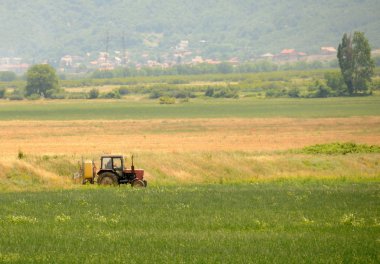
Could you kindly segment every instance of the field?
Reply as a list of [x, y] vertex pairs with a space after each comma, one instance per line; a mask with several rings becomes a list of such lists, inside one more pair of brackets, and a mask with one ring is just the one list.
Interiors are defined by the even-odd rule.
[[[252, 98], [228, 99], [192, 99], [188, 102], [162, 106], [156, 101], [132, 95], [120, 100], [83, 100], [0, 102], [0, 233], [0, 262], [22, 263], [29, 262], [93, 262], [168, 263], [269, 263], [338, 262], [375, 263], [379, 261], [380, 210], [379, 205], [380, 153], [360, 153], [341, 155], [307, 154], [301, 150], [310, 145], [337, 142], [354, 142], [359, 144], [378, 145], [380, 141], [380, 97], [312, 99], [264, 99]], [[145, 169], [149, 187], [145, 190], [134, 190], [126, 186], [115, 188], [101, 188], [73, 183], [71, 176], [78, 168], [77, 164], [83, 157], [96, 160], [104, 153], [135, 154], [135, 165]]]
[[242, 185], [205, 185], [186, 187], [158, 187], [145, 190], [133, 190], [129, 188], [105, 189], [91, 189], [34, 193], [20, 193], [4, 194], [0, 196], [0, 263], [49, 263], [53, 262], [68, 263], [109, 263], [226, 263], [377, 263], [379, 259], [379, 183], [310, 182], [302, 183], [296, 181]]

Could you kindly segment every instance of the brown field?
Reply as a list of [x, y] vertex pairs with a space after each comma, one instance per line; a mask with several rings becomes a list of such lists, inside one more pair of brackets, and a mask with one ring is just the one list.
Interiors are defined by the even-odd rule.
[[[56, 188], [75, 188], [79, 186], [70, 179], [82, 156], [93, 159], [98, 163], [100, 154], [109, 153], [135, 154], [137, 166], [144, 168], [146, 179], [154, 185], [201, 183], [216, 183], [247, 182], [278, 179], [306, 178], [317, 179], [331, 179], [342, 178], [376, 180], [380, 177], [379, 154], [340, 155], [336, 156], [298, 154], [277, 151], [301, 148], [312, 144], [334, 142], [350, 142], [372, 144], [380, 144], [380, 117], [351, 117], [349, 118], [328, 118], [298, 119], [294, 118], [242, 119], [189, 119], [92, 121], [0, 121], [0, 190], [6, 191], [25, 190], [36, 190]], [[18, 161], [17, 157], [19, 150], [26, 154], [26, 158]]]
[[150, 120], [93, 121], [0, 121], [0, 136], [1, 152], [3, 156], [13, 155], [20, 150], [36, 155], [49, 154], [80, 154], [100, 153], [163, 152], [234, 151], [262, 152], [300, 148], [308, 145], [320, 143], [353, 141], [357, 143], [380, 144], [380, 117], [353, 117], [349, 118], [324, 118], [314, 119], [273, 118], [265, 119], [206, 119]]

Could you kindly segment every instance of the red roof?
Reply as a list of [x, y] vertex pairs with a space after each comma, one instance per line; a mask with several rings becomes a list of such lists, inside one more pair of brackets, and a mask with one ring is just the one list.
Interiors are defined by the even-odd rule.
[[292, 54], [297, 52], [293, 49], [285, 49], [281, 51], [281, 54]]

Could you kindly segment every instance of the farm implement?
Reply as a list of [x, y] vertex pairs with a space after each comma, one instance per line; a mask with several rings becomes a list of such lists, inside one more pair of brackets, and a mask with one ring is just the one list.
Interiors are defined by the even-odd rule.
[[83, 179], [82, 183], [84, 184], [89, 183], [93, 184], [96, 182], [100, 185], [110, 185], [131, 184], [132, 187], [147, 187], [147, 182], [144, 178], [144, 169], [135, 169], [132, 156], [131, 160], [132, 160], [130, 169], [125, 168], [126, 158], [122, 155], [103, 155], [100, 159], [100, 168], [98, 172], [94, 161], [87, 160], [83, 161], [80, 169], [79, 176]]

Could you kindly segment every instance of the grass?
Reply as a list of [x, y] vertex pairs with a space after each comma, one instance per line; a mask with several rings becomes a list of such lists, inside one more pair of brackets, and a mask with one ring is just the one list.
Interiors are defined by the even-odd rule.
[[342, 143], [336, 142], [335, 143], [323, 144], [319, 144], [303, 148], [302, 151], [303, 153], [312, 154], [331, 154], [329, 155], [338, 154], [345, 154], [343, 155], [350, 153], [380, 153], [380, 146], [375, 145], [357, 144], [349, 142]]
[[[232, 184], [268, 182], [283, 180], [300, 180], [304, 181], [331, 180], [358, 182], [376, 182], [380, 180], [380, 153], [364, 153], [341, 155], [315, 155], [303, 154], [285, 151], [281, 152], [243, 152], [239, 151], [229, 152], [214, 151], [216, 152], [192, 152], [178, 153], [144, 152], [135, 153], [135, 166], [145, 169], [145, 177], [150, 187], [175, 186], [187, 186], [203, 184]], [[33, 191], [82, 188], [80, 181], [74, 182], [72, 178], [73, 174], [78, 171], [78, 163], [82, 158], [81, 156], [67, 155], [40, 156], [26, 155], [22, 160], [8, 159], [7, 162], [0, 160], [0, 192]], [[85, 156], [85, 158], [94, 160], [99, 168], [99, 155], [94, 155]], [[129, 159], [126, 166], [130, 166]]]
[[161, 105], [155, 100], [144, 100], [140, 101], [128, 100], [120, 100], [68, 101], [6, 102], [0, 102], [0, 120], [94, 120], [147, 119], [180, 118], [226, 118], [230, 117], [241, 118], [264, 118], [283, 117], [306, 118], [338, 117], [361, 116], [373, 116], [380, 115], [380, 97], [376, 97], [348, 98], [308, 99], [257, 99], [253, 98], [233, 99], [213, 99], [209, 100], [199, 99], [194, 99], [187, 103], [171, 105]]
[[126, 188], [93, 188], [81, 190], [27, 193], [9, 193], [0, 195], [0, 263], [126, 263], [179, 263], [377, 263], [379, 259], [379, 234], [380, 228], [379, 183], [319, 182], [285, 182], [227, 185], [208, 185], [181, 187], [159, 187], [137, 190]]

